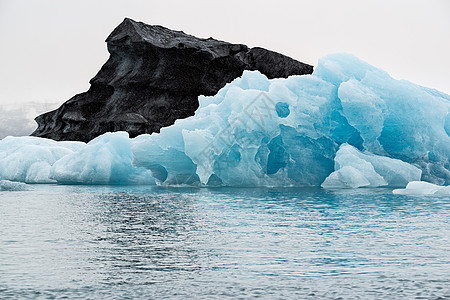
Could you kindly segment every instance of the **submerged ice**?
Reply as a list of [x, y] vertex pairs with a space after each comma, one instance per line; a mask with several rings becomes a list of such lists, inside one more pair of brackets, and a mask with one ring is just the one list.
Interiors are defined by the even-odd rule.
[[378, 186], [405, 187], [408, 181], [422, 180], [439, 184], [450, 184], [450, 96], [406, 81], [395, 80], [386, 73], [348, 54], [334, 54], [322, 58], [313, 74], [270, 80], [258, 72], [245, 71], [243, 75], [221, 89], [217, 95], [210, 97], [199, 97], [199, 107], [194, 116], [181, 120], [157, 133], [129, 139], [126, 133], [111, 133], [101, 136], [87, 144], [55, 142], [37, 138], [6, 138], [0, 142], [0, 179], [28, 182], [46, 182], [100, 184], [152, 184], [175, 185], [179, 184], [221, 186], [320, 186], [337, 188], [346, 187], [374, 187]]

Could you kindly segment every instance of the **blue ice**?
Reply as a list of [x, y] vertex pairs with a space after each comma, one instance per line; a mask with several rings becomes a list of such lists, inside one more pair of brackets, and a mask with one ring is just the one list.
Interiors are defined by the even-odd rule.
[[409, 181], [424, 181], [441, 185], [450, 183], [450, 95], [402, 80], [393, 79], [384, 71], [370, 65], [349, 54], [333, 54], [320, 59], [313, 75], [293, 76], [286, 79], [268, 79], [257, 71], [245, 71], [242, 76], [228, 84], [212, 97], [199, 96], [199, 107], [194, 116], [180, 120], [156, 133], [129, 139], [126, 133], [108, 133], [88, 143], [65, 143], [33, 138], [6, 138], [0, 142], [0, 179], [32, 183], [45, 182], [92, 184], [144, 184], [216, 186], [320, 186], [338, 188], [374, 187], [378, 186], [405, 187]]

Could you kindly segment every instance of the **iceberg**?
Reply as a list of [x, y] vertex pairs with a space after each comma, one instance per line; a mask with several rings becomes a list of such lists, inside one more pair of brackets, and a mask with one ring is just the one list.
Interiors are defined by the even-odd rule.
[[[403, 187], [411, 180], [424, 180], [439, 184], [449, 184], [450, 178], [450, 96], [403, 80], [395, 80], [386, 73], [348, 54], [334, 54], [322, 58], [313, 74], [272, 80], [257, 72], [245, 71], [243, 75], [220, 90], [217, 95], [210, 97], [198, 97], [200, 106], [193, 117], [177, 121], [174, 125], [161, 129], [160, 134], [142, 135], [132, 140], [133, 164], [152, 170], [160, 184], [191, 183], [233, 186], [315, 186], [333, 184], [342, 187], [380, 186]], [[340, 159], [345, 157], [344, 152], [357, 158], [358, 163], [351, 163], [351, 159], [341, 165]], [[336, 153], [341, 150], [335, 164]], [[174, 160], [174, 156], [183, 161]]]
[[125, 132], [107, 133], [86, 144], [58, 142], [34, 138], [6, 138], [0, 142], [0, 179], [31, 183], [38, 182], [56, 182], [64, 184], [148, 184], [212, 186], [318, 186], [338, 188], [375, 187], [405, 187], [408, 182], [421, 180], [441, 185], [450, 185], [450, 95], [402, 80], [393, 79], [387, 73], [368, 64], [349, 54], [332, 54], [321, 59], [312, 75], [292, 76], [285, 79], [269, 79], [257, 71], [244, 71], [243, 75], [225, 86], [214, 96], [200, 96], [198, 109], [192, 117], [177, 120], [174, 125], [160, 129], [160, 133], [146, 134], [130, 139]]
[[420, 181], [415, 181], [408, 183], [408, 184], [405, 189], [397, 189], [393, 190], [394, 195], [395, 194], [402, 195], [450, 195], [450, 186], [439, 186], [431, 183]]

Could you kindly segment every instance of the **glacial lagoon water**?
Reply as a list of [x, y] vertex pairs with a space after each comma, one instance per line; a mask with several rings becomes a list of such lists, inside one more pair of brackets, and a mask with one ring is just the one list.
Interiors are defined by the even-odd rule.
[[290, 299], [450, 299], [450, 200], [448, 196], [413, 196], [393, 195], [391, 189], [330, 190], [318, 189], [167, 188], [151, 186], [83, 186], [33, 185], [30, 191], [0, 191], [0, 299], [168, 299]]

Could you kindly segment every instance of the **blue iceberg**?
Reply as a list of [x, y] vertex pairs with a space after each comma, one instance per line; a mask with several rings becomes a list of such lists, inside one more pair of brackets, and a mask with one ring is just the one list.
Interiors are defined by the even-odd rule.
[[[312, 75], [270, 80], [260, 73], [246, 71], [242, 76], [226, 86], [214, 97], [199, 97], [200, 106], [193, 117], [178, 121], [172, 126], [162, 129], [160, 134], [142, 135], [133, 140], [134, 165], [151, 169], [159, 183], [166, 184], [199, 182], [206, 185], [247, 186], [311, 186], [328, 185], [331, 181], [323, 182], [335, 171], [368, 180], [358, 183], [350, 183], [348, 187], [371, 186], [406, 186], [408, 180], [423, 180], [446, 185], [450, 182], [450, 96], [406, 81], [395, 80], [386, 73], [348, 54], [334, 54], [321, 59], [316, 69]], [[367, 169], [348, 166], [340, 170], [337, 152], [343, 144], [364, 152]]]
[[[91, 184], [147, 184], [217, 186], [320, 186], [334, 188], [379, 187], [405, 187], [409, 181], [420, 180], [442, 185], [450, 183], [450, 95], [402, 80], [395, 80], [386, 73], [348, 54], [334, 54], [322, 58], [312, 75], [292, 76], [286, 79], [268, 79], [258, 71], [245, 71], [241, 77], [228, 84], [212, 97], [199, 96], [199, 107], [194, 116], [180, 120], [156, 133], [129, 139], [126, 133], [108, 133], [86, 144], [80, 143], [67, 144], [45, 140], [50, 149], [67, 148], [52, 156], [36, 151], [35, 138], [16, 138], [12, 144], [10, 138], [0, 141], [0, 179], [27, 182], [49, 182]], [[27, 158], [27, 163], [15, 163], [20, 155]], [[13, 145], [19, 153], [12, 159]]]

